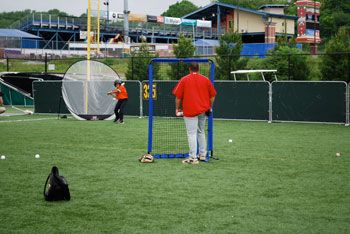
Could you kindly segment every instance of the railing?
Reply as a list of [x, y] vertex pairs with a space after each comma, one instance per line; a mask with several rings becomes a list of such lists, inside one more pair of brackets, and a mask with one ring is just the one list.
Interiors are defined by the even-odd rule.
[[[33, 13], [12, 24], [12, 25], [9, 27], [26, 31], [35, 28], [58, 28], [70, 30], [87, 30], [87, 21], [85, 17], [80, 17], [62, 16], [47, 14], [37, 13]], [[164, 35], [172, 35], [177, 36], [182, 33], [186, 35], [199, 38], [203, 37], [210, 38], [217, 38], [218, 34], [216, 28], [199, 28], [190, 26], [178, 25], [169, 25], [156, 23], [146, 22], [129, 22], [129, 29], [130, 33], [135, 33], [151, 35], [151, 34]], [[124, 30], [124, 26], [123, 22], [119, 21], [109, 22], [107, 25], [106, 20], [102, 19], [100, 21], [101, 32], [107, 33], [112, 31], [113, 33]]]

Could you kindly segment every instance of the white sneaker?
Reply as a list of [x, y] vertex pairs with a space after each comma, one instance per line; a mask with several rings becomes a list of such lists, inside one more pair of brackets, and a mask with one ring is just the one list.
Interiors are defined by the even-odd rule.
[[207, 159], [205, 155], [199, 155], [199, 160], [202, 161], [206, 161]]
[[183, 159], [182, 163], [187, 164], [198, 164], [199, 163], [198, 159], [190, 158], [188, 158], [184, 160]]

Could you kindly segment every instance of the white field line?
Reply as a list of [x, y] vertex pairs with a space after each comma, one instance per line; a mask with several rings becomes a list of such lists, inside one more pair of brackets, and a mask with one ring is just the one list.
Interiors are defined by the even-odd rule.
[[57, 117], [53, 118], [53, 117], [49, 118], [44, 118], [32, 119], [16, 120], [6, 120], [0, 121], [0, 123], [6, 123], [21, 122], [30, 122], [35, 121], [50, 120], [57, 119]]

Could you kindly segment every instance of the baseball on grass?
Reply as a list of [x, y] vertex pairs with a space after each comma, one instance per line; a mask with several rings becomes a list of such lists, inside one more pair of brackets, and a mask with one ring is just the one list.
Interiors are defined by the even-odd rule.
[[234, 141], [231, 139], [229, 139], [228, 142], [231, 143]]
[[40, 157], [39, 153], [38, 155], [37, 153], [35, 156], [36, 159], [39, 159]]
[[1, 158], [1, 160], [5, 160], [6, 159], [5, 155], [2, 155]]
[[336, 154], [337, 158], [338, 157], [341, 155], [338, 151]]

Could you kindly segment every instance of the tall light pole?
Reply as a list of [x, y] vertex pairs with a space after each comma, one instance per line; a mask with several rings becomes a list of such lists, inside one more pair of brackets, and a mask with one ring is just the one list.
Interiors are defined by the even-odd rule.
[[128, 41], [129, 33], [129, 24], [128, 15], [130, 12], [128, 9], [128, 0], [124, 0], [124, 13], [123, 11], [124, 15], [124, 41], [126, 38], [126, 42]]
[[108, 28], [109, 24], [109, 0], [107, 0], [103, 2], [104, 6], [105, 4], [107, 8], [107, 14], [106, 25]]

